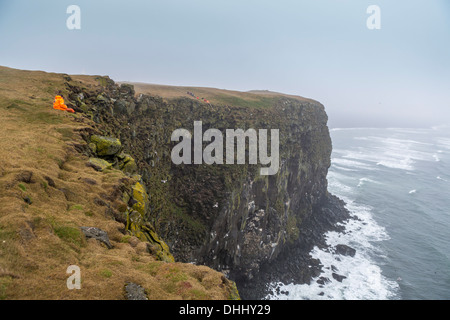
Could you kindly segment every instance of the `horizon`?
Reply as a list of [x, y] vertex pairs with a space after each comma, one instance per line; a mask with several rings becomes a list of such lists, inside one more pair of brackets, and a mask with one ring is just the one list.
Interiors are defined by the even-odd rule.
[[[324, 105], [328, 115], [330, 128], [361, 127], [426, 127], [445, 125], [449, 123], [450, 79], [450, 45], [447, 40], [450, 36], [450, 4], [444, 0], [435, 0], [424, 5], [420, 0], [390, 2], [386, 0], [368, 1], [349, 0], [341, 3], [325, 0], [321, 4], [311, 1], [212, 1], [199, 0], [188, 3], [178, 0], [164, 2], [132, 0], [125, 5], [118, 1], [103, 2], [75, 1], [80, 8], [81, 30], [70, 30], [67, 26], [69, 1], [54, 2], [47, 0], [38, 2], [22, 0], [12, 2], [0, 1], [0, 65], [18, 69], [73, 74], [107, 75], [115, 81], [177, 86], [215, 88], [234, 91], [266, 90], [313, 99]], [[365, 23], [372, 16], [367, 13], [368, 6], [376, 4], [380, 9], [380, 29], [370, 30]]]

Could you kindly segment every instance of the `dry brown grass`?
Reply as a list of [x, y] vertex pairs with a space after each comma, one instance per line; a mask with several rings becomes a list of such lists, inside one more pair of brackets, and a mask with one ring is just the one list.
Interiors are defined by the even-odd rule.
[[168, 100], [183, 97], [196, 100], [197, 99], [187, 94], [187, 91], [194, 93], [197, 97], [209, 100], [211, 104], [224, 105], [256, 106], [265, 107], [270, 106], [275, 99], [282, 97], [288, 97], [302, 101], [311, 100], [303, 97], [262, 90], [256, 90], [245, 92], [221, 89], [214, 88], [200, 87], [175, 86], [139, 83], [130, 83], [134, 85], [136, 93], [148, 94], [162, 97]]
[[[206, 267], [179, 263], [167, 263], [158, 261], [146, 251], [146, 245], [133, 237], [126, 236], [120, 231], [125, 227], [105, 214], [105, 209], [93, 200], [112, 189], [119, 179], [124, 177], [122, 172], [115, 170], [100, 173], [86, 166], [86, 158], [77, 153], [71, 145], [84, 142], [76, 131], [90, 125], [89, 121], [76, 121], [80, 116], [52, 109], [53, 97], [59, 93], [64, 94], [64, 75], [14, 70], [0, 66], [0, 299], [124, 299], [124, 285], [130, 281], [142, 285], [150, 299], [228, 299], [230, 283], [225, 281], [222, 274]], [[80, 232], [79, 226], [93, 226], [107, 231], [114, 248], [110, 250], [94, 239], [86, 240]], [[77, 265], [81, 268], [82, 290], [68, 290], [66, 285], [68, 265]], [[86, 85], [98, 85], [94, 77], [76, 76]]]

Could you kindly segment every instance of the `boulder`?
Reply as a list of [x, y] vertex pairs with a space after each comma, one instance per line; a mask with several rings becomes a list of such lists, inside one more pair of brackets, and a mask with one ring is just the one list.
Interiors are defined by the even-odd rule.
[[124, 95], [133, 97], [135, 93], [134, 87], [133, 85], [124, 83], [120, 85], [119, 91], [121, 95]]
[[332, 277], [339, 282], [342, 282], [343, 280], [347, 278], [348, 277], [344, 276], [334, 273], [332, 273]]
[[90, 158], [88, 162], [88, 165], [92, 167], [96, 170], [101, 172], [107, 169], [111, 169], [112, 168], [112, 164], [105, 160], [98, 158]]
[[125, 114], [127, 113], [127, 109], [128, 103], [124, 100], [120, 99], [114, 102], [114, 109], [113, 107], [114, 113], [121, 114]]
[[98, 156], [112, 156], [120, 152], [122, 148], [122, 145], [119, 139], [115, 138], [95, 135], [92, 135], [90, 141], [91, 143], [95, 144], [95, 149]]
[[148, 300], [148, 299], [145, 293], [145, 289], [139, 285], [135, 283], [129, 282], [131, 283], [127, 283], [125, 287], [126, 295], [127, 300]]
[[135, 174], [138, 170], [137, 165], [134, 159], [134, 158], [127, 154], [123, 154], [122, 158], [119, 164], [119, 168], [125, 173], [131, 175]]
[[356, 250], [346, 245], [341, 244], [337, 244], [335, 248], [335, 253], [345, 256], [349, 256], [353, 257], [355, 255], [356, 251]]
[[97, 240], [103, 243], [107, 246], [108, 249], [112, 249], [113, 247], [106, 232], [98, 228], [92, 227], [81, 227], [82, 232], [83, 232], [87, 239], [88, 238], [92, 238]]

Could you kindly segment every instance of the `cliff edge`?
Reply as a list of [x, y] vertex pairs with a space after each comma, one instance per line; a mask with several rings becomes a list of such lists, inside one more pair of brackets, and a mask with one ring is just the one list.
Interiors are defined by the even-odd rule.
[[[117, 83], [104, 76], [74, 76], [28, 72], [21, 75], [27, 97], [14, 100], [8, 96], [10, 88], [6, 87], [0, 92], [5, 98], [4, 109], [17, 118], [28, 117], [21, 112], [38, 106], [40, 121], [36, 122], [36, 133], [43, 131], [42, 122], [51, 121], [52, 127], [71, 148], [70, 156], [59, 157], [63, 171], [70, 167], [67, 159], [77, 158], [88, 162], [96, 181], [113, 172], [120, 183], [107, 190], [98, 190], [98, 195], [89, 201], [102, 209], [109, 218], [108, 224], [117, 223], [116, 232], [99, 223], [108, 233], [115, 234], [114, 241], [130, 246], [127, 236], [145, 243], [150, 258], [170, 266], [172, 257], [181, 265], [220, 271], [224, 297], [230, 297], [235, 280], [242, 298], [261, 299], [267, 294], [267, 283], [279, 281], [305, 283], [320, 272], [320, 262], [311, 260], [309, 253], [314, 245], [324, 245], [323, 232], [336, 228], [336, 223], [348, 217], [342, 202], [328, 193], [326, 179], [332, 147], [324, 107], [319, 102], [305, 98], [264, 91], [240, 92], [208, 88], [176, 87], [141, 84]], [[224, 132], [228, 129], [279, 129], [279, 169], [275, 175], [260, 175], [261, 164], [173, 164], [171, 152], [176, 143], [170, 139], [173, 132], [181, 127], [193, 133], [195, 121], [201, 121], [203, 132], [211, 128]], [[50, 110], [52, 97], [61, 93], [69, 107], [76, 111], [75, 115], [63, 114]], [[120, 149], [106, 154], [99, 138], [120, 142]], [[4, 83], [19, 75], [9, 69], [2, 69]], [[145, 205], [139, 206], [140, 196], [133, 196], [136, 189], [145, 190]], [[82, 200], [76, 197], [66, 206], [65, 211], [76, 212], [68, 209]], [[17, 197], [26, 195], [11, 181]], [[71, 169], [79, 174], [87, 169], [76, 167]], [[34, 206], [20, 201], [26, 211]], [[159, 270], [152, 269], [153, 275], [158, 276]], [[23, 136], [22, 149], [28, 141]], [[41, 133], [39, 140], [48, 140]], [[60, 182], [69, 180], [61, 175]], [[29, 116], [33, 122], [37, 115]]]

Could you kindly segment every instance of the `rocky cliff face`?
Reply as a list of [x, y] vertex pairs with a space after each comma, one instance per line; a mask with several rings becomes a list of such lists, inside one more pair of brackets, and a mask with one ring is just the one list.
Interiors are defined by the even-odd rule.
[[[87, 88], [81, 83], [68, 79], [67, 86], [70, 92], [69, 106], [93, 119], [104, 134], [119, 138], [127, 152], [135, 159], [139, 171], [150, 195], [150, 210], [146, 219], [152, 223], [159, 234], [167, 242], [176, 260], [204, 264], [227, 273], [243, 285], [260, 272], [268, 272], [270, 266], [305, 240], [305, 229], [314, 214], [318, 214], [333, 199], [328, 195], [326, 175], [330, 164], [331, 142], [327, 126], [327, 116], [322, 105], [315, 101], [279, 95], [271, 97], [270, 103], [263, 106], [255, 105], [242, 107], [238, 105], [207, 104], [189, 97], [166, 100], [158, 96], [135, 94], [133, 86], [127, 84], [117, 85], [109, 78], [98, 78], [100, 86]], [[260, 166], [247, 164], [223, 165], [174, 165], [171, 160], [171, 150], [176, 143], [170, 141], [174, 129], [183, 128], [193, 132], [193, 121], [203, 121], [203, 131], [215, 127], [223, 132], [227, 129], [279, 129], [280, 145], [280, 166], [276, 175], [260, 176]], [[343, 210], [337, 205], [335, 210]]]

